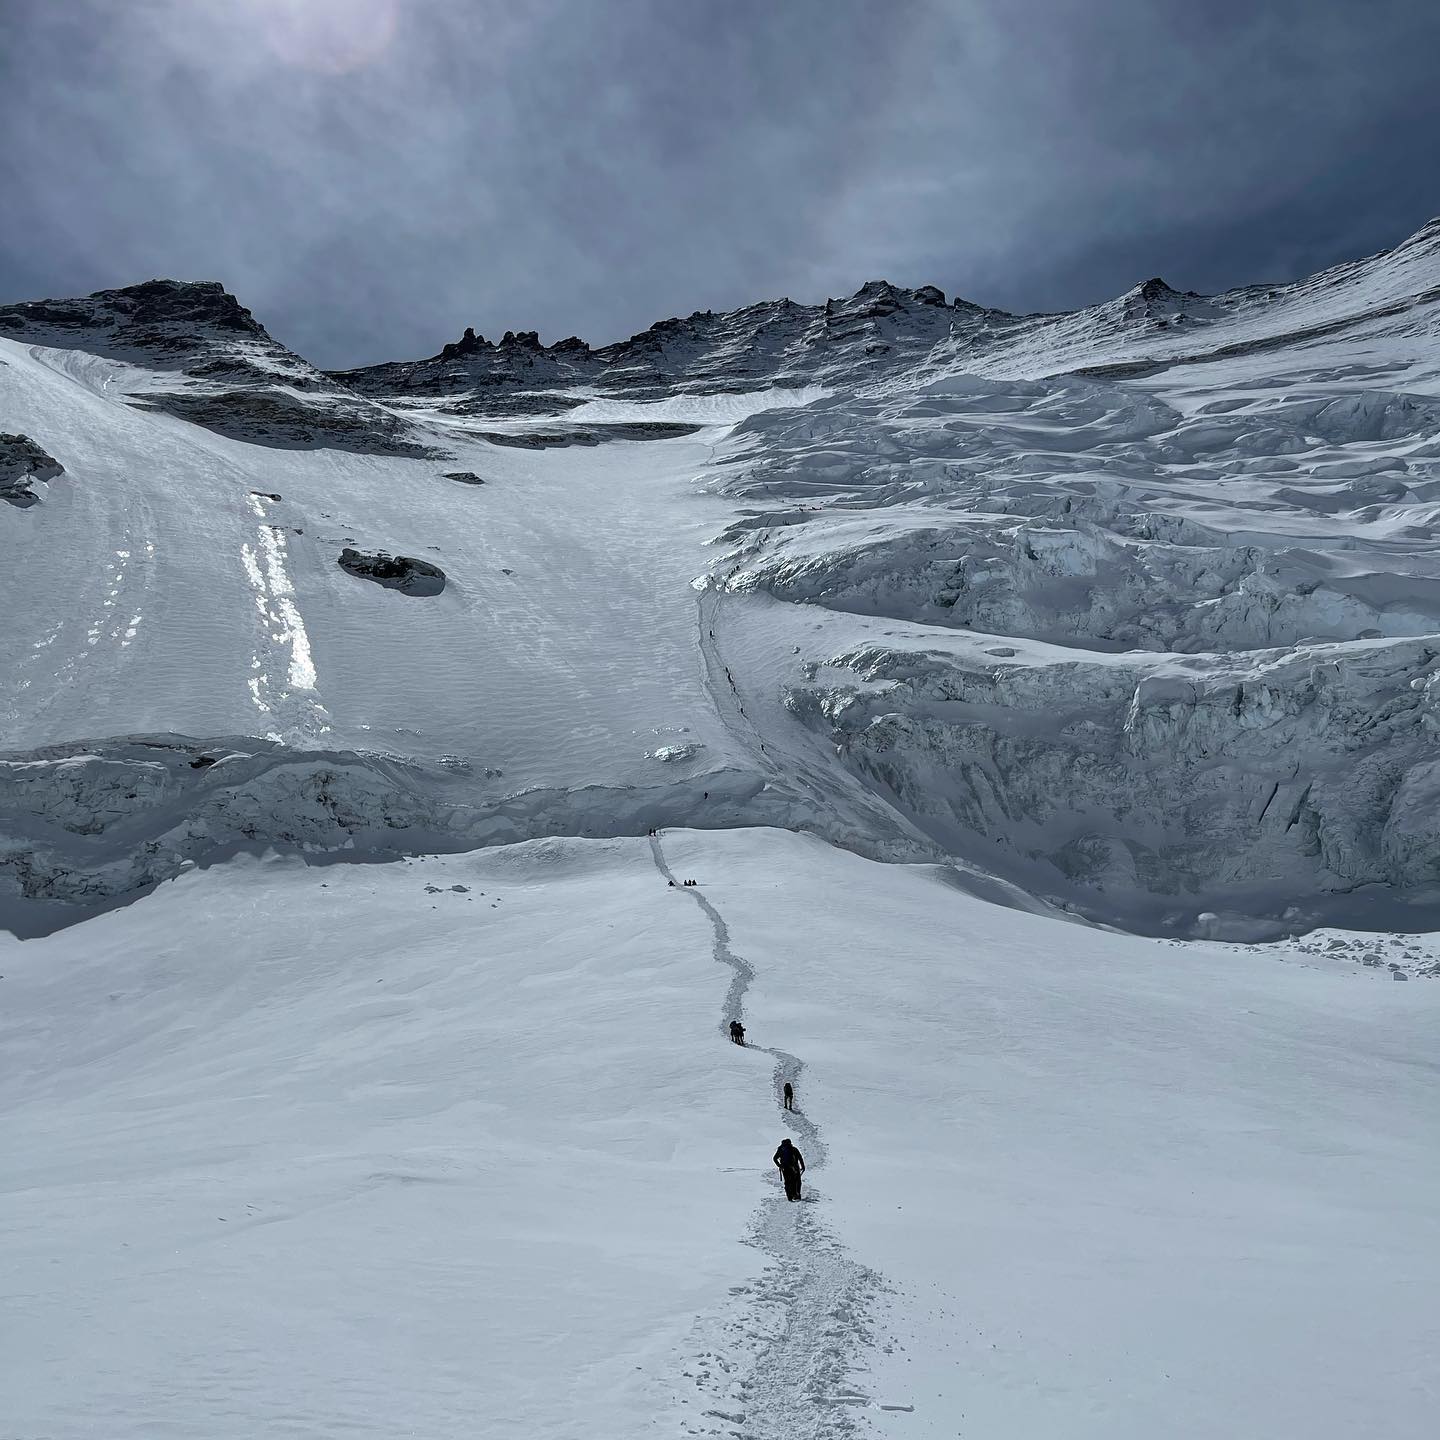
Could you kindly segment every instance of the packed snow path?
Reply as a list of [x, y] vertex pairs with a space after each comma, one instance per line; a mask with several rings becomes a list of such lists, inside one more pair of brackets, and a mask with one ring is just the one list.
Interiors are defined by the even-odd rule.
[[[770, 1258], [764, 1276], [751, 1292], [752, 1313], [727, 1328], [750, 1354], [745, 1365], [715, 1363], [732, 1375], [736, 1408], [714, 1408], [705, 1412], [707, 1425], [690, 1433], [744, 1437], [748, 1440], [782, 1436], [805, 1440], [824, 1440], [856, 1434], [855, 1409], [871, 1402], [848, 1382], [858, 1347], [870, 1337], [866, 1318], [880, 1281], [873, 1272], [853, 1261], [815, 1216], [813, 1192], [795, 1206], [775, 1194], [773, 1189], [753, 1224], [749, 1240]], [[751, 963], [733, 950], [726, 920], [696, 885], [686, 886], [669, 868], [658, 835], [649, 837], [656, 869], [669, 884], [695, 900], [712, 926], [714, 959], [731, 971], [719, 1028], [727, 1040], [730, 1022], [743, 1020], [745, 996], [756, 975]], [[783, 1121], [794, 1132], [806, 1161], [806, 1182], [825, 1164], [826, 1150], [820, 1127], [801, 1106], [802, 1060], [779, 1047], [747, 1043], [743, 1047], [774, 1059], [773, 1087]], [[782, 1098], [786, 1082], [794, 1087], [798, 1108], [785, 1111]]]

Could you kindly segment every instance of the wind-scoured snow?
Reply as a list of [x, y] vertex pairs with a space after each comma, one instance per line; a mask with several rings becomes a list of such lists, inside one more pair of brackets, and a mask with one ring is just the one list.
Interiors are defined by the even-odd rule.
[[[884, 1436], [1429, 1435], [1440, 1190], [1429, 1053], [1440, 970], [1440, 222], [1389, 251], [1300, 281], [1203, 297], [1154, 280], [1074, 314], [1017, 316], [876, 281], [821, 307], [781, 301], [661, 323], [615, 346], [466, 335], [433, 357], [326, 376], [289, 352], [219, 285], [166, 282], [0, 308], [0, 901], [0, 1140], [11, 1428], [24, 1435], [545, 1435]], [[784, 1132], [808, 1155], [806, 1201], [787, 1204], [768, 1158]]]

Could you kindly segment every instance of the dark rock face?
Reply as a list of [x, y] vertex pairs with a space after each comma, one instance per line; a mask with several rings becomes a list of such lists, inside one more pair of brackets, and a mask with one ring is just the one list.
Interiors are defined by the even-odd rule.
[[1167, 321], [1171, 324], [1184, 323], [1192, 317], [1186, 312], [1197, 308], [1203, 314], [1207, 308], [1203, 297], [1192, 291], [1184, 292], [1176, 291], [1159, 277], [1152, 277], [1135, 287], [1117, 302], [1124, 318], [1129, 321], [1142, 320]]
[[1160, 304], [1168, 303], [1178, 298], [1180, 293], [1173, 290], [1161, 277], [1151, 277], [1139, 286], [1139, 297], [1147, 303]]
[[442, 400], [452, 413], [502, 415], [540, 413], [537, 395], [550, 405], [549, 393], [581, 386], [640, 402], [665, 397], [677, 388], [701, 394], [743, 391], [769, 385], [805, 385], [839, 373], [851, 378], [896, 356], [921, 358], [939, 341], [993, 321], [1002, 315], [958, 300], [951, 307], [940, 289], [929, 285], [912, 290], [873, 280], [850, 297], [812, 306], [778, 299], [719, 314], [708, 310], [664, 320], [622, 342], [594, 349], [575, 336], [544, 346], [535, 332], [507, 332], [497, 345], [469, 329], [431, 358], [336, 373], [335, 378], [362, 395], [408, 399], [421, 396]]
[[563, 431], [489, 432], [480, 432], [480, 438], [494, 445], [510, 448], [529, 449], [533, 450], [577, 446], [593, 447], [600, 443], [598, 437], [590, 431], [576, 429]]
[[446, 344], [437, 358], [442, 361], [457, 359], [477, 354], [489, 344], [482, 337], [478, 337], [472, 326], [466, 328], [460, 341]]
[[502, 394], [486, 393], [470, 397], [463, 396], [444, 402], [443, 409], [450, 414], [465, 416], [497, 417], [502, 414], [509, 418], [529, 415], [554, 416], [587, 403], [583, 397], [559, 392], [542, 390], [506, 392]]
[[133, 402], [138, 408], [160, 410], [231, 438], [280, 449], [330, 448], [367, 454], [433, 459], [446, 453], [419, 441], [405, 421], [369, 402], [337, 391], [318, 397], [315, 403], [302, 400], [279, 386], [240, 386], [151, 392]]
[[81, 299], [36, 301], [0, 307], [0, 333], [45, 330], [64, 332], [104, 332], [110, 348], [181, 351], [207, 349], [207, 337], [217, 332], [230, 337], [270, 340], [262, 325], [219, 282], [187, 282], [159, 279], [133, 286], [97, 292]]
[[347, 547], [341, 553], [337, 563], [349, 573], [410, 596], [431, 596], [440, 594], [445, 587], [446, 577], [442, 569], [428, 562], [411, 557], [393, 556], [385, 552], [366, 553]]
[[102, 301], [131, 326], [142, 327], [163, 323], [192, 328], [212, 328], [230, 331], [238, 335], [263, 336], [267, 333], [250, 311], [217, 282], [186, 282], [159, 279], [122, 289], [98, 292], [91, 299]]
[[600, 430], [601, 439], [636, 441], [641, 441], [674, 438], [694, 434], [702, 428], [699, 424], [676, 422], [629, 422], [606, 425]]
[[444, 478], [461, 483], [471, 485], [483, 485], [485, 480], [473, 472], [444, 472]]
[[480, 437], [490, 443], [510, 448], [541, 449], [575, 446], [592, 447], [608, 441], [642, 441], [674, 438], [695, 433], [702, 427], [696, 424], [676, 422], [626, 422], [561, 430], [502, 432], [481, 432]]
[[853, 316], [860, 319], [881, 318], [893, 315], [905, 308], [903, 293], [887, 281], [870, 281], [861, 286], [849, 302]]
[[18, 508], [25, 508], [39, 502], [31, 486], [33, 481], [47, 482], [64, 473], [64, 467], [26, 435], [0, 433], [0, 500]]

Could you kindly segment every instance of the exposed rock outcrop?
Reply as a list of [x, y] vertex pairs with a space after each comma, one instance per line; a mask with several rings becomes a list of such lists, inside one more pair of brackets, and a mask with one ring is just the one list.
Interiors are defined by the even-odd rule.
[[852, 379], [900, 358], [919, 360], [939, 340], [1003, 314], [959, 301], [949, 307], [941, 290], [929, 285], [911, 291], [879, 281], [864, 285], [852, 297], [806, 306], [787, 300], [769, 301], [724, 314], [708, 310], [658, 322], [627, 340], [594, 349], [575, 336], [546, 347], [535, 332], [507, 332], [497, 345], [470, 329], [431, 358], [336, 373], [339, 380], [366, 395], [449, 399], [467, 413], [528, 414], [534, 392], [582, 385], [633, 399], [656, 399], [677, 389], [709, 393], [814, 383], [842, 371]]
[[172, 391], [149, 393], [133, 402], [138, 408], [160, 410], [233, 439], [285, 449], [329, 448], [360, 453], [417, 458], [436, 458], [443, 454], [437, 447], [424, 443], [404, 420], [360, 398], [336, 393], [313, 397], [294, 394], [289, 387], [257, 383], [221, 387], [201, 386]]
[[39, 499], [32, 487], [33, 482], [47, 482], [64, 473], [64, 467], [27, 435], [0, 433], [0, 500], [18, 508], [25, 508], [36, 503]]
[[349, 573], [410, 596], [432, 596], [440, 594], [445, 589], [446, 577], [443, 570], [429, 562], [412, 557], [396, 556], [383, 552], [366, 553], [347, 547], [341, 553], [337, 563]]
[[574, 446], [591, 447], [607, 442], [620, 441], [643, 441], [669, 439], [693, 434], [701, 428], [698, 424], [674, 422], [634, 422], [554, 429], [480, 432], [480, 437], [490, 443], [507, 448], [540, 449], [561, 448]]
[[271, 341], [263, 326], [219, 282], [189, 282], [157, 278], [131, 287], [99, 291], [83, 298], [26, 302], [0, 307], [0, 332], [14, 335], [50, 331], [91, 347], [100, 341], [111, 353], [123, 349], [171, 352], [179, 356], [211, 349], [216, 337]]

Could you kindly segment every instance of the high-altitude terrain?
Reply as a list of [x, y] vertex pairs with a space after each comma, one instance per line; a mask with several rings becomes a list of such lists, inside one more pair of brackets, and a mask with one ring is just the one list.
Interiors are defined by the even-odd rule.
[[[1440, 873], [1440, 220], [1389, 251], [1296, 281], [1201, 297], [1149, 279], [1115, 300], [1063, 315], [1015, 315], [877, 281], [821, 306], [779, 301], [667, 321], [616, 345], [465, 333], [431, 358], [325, 374], [288, 350], [220, 284], [158, 281], [74, 299], [0, 305], [0, 1137], [8, 1332], [4, 1408], [19, 1435], [631, 1435], [1420, 1436], [1433, 1423], [1440, 1140], [1433, 1095]], [[786, 1206], [769, 1155], [787, 1128], [810, 1160], [806, 1204]]]

